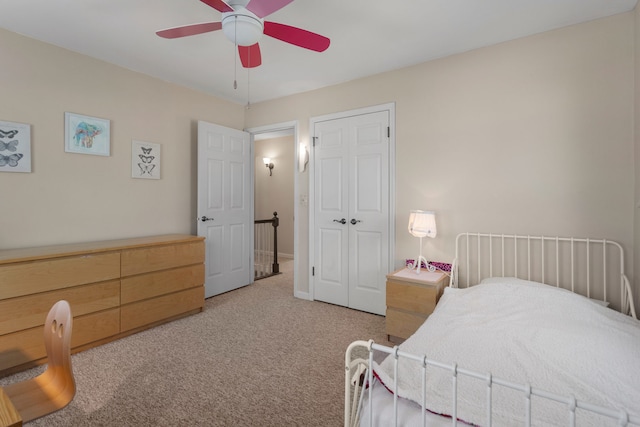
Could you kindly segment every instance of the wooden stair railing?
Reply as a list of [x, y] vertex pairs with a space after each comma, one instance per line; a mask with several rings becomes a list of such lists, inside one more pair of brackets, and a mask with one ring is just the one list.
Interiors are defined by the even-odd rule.
[[273, 219], [255, 220], [254, 225], [254, 280], [257, 280], [275, 275], [280, 273], [278, 260], [277, 229], [279, 225], [279, 219], [277, 216], [277, 212], [273, 212]]

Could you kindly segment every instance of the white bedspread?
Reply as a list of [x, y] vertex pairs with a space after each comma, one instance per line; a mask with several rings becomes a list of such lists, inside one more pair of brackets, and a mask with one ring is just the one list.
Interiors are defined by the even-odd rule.
[[[513, 279], [508, 284], [501, 280], [496, 283], [482, 284], [465, 289], [447, 288], [434, 312], [418, 331], [400, 346], [401, 350], [476, 371], [485, 372], [509, 381], [532, 384], [531, 386], [615, 409], [623, 409], [634, 415], [640, 415], [640, 322], [570, 292], [536, 283]], [[486, 382], [479, 380], [458, 376], [458, 419], [480, 425], [486, 425]], [[430, 366], [427, 370], [427, 408], [434, 412], [448, 415], [452, 413], [451, 401], [452, 389], [451, 372]], [[494, 386], [493, 424], [506, 426], [523, 425], [524, 413], [524, 395], [518, 392], [505, 393], [502, 387]], [[421, 403], [421, 364], [401, 359], [399, 370], [399, 396]], [[568, 416], [564, 405], [532, 397], [534, 425], [567, 425]], [[389, 356], [379, 365], [374, 366], [375, 372], [390, 389], [393, 384], [393, 356]], [[577, 425], [605, 425], [602, 418], [593, 417], [577, 409]]]

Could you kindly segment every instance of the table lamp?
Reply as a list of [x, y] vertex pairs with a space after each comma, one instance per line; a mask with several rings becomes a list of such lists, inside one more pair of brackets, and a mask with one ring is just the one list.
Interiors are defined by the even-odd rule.
[[409, 233], [420, 239], [420, 251], [419, 256], [416, 260], [416, 274], [420, 274], [422, 261], [424, 261], [427, 271], [435, 271], [435, 267], [427, 263], [426, 259], [422, 255], [422, 237], [429, 237], [433, 238], [436, 236], [437, 232], [435, 220], [435, 215], [433, 211], [410, 210], [408, 229]]

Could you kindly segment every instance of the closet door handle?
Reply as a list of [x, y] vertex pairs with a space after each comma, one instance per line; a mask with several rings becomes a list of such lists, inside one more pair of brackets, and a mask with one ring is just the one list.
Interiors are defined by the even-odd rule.
[[333, 222], [337, 222], [343, 224], [343, 225], [347, 223], [345, 222], [347, 222], [345, 218], [343, 218], [340, 220], [334, 219]]
[[358, 223], [363, 221], [360, 220], [357, 220], [354, 218], [353, 219], [352, 218], [350, 222], [353, 226], [354, 225]]
[[215, 218], [211, 218], [204, 216], [203, 216], [200, 218], [197, 219], [203, 222], [208, 221], [213, 221], [214, 219]]

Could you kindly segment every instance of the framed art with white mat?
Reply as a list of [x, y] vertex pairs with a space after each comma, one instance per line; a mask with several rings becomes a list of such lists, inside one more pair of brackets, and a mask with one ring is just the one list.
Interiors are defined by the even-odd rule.
[[0, 121], [0, 172], [22, 172], [31, 173], [31, 148], [30, 125], [26, 124], [4, 121]]
[[104, 156], [110, 156], [110, 120], [67, 112], [65, 112], [65, 152], [82, 154], [86, 154]]
[[132, 157], [131, 168], [132, 178], [149, 179], [161, 179], [161, 144], [132, 140]]

